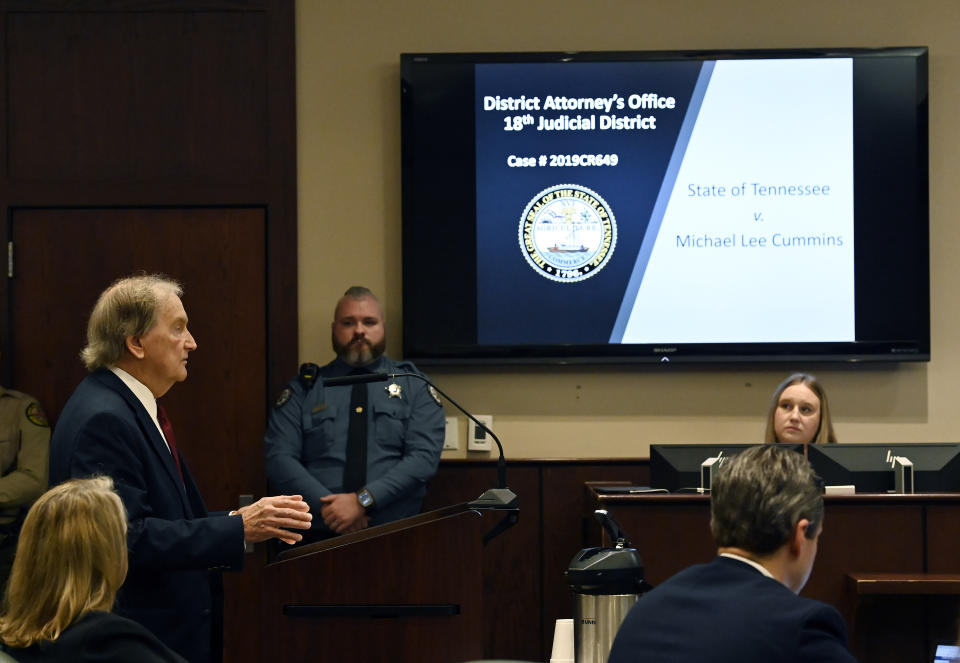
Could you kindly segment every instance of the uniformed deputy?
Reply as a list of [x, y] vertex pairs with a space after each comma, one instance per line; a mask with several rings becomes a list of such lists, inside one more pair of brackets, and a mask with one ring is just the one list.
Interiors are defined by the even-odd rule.
[[34, 398], [20, 392], [0, 387], [0, 589], [5, 584], [11, 568], [20, 526], [28, 508], [48, 487], [50, 427], [42, 409]]
[[277, 399], [268, 423], [265, 442], [267, 476], [273, 489], [301, 494], [309, 504], [321, 504], [322, 523], [314, 520], [310, 539], [355, 531], [419, 513], [427, 484], [437, 470], [444, 434], [444, 412], [436, 392], [417, 378], [401, 377], [387, 381], [349, 386], [324, 387], [323, 379], [361, 372], [382, 373], [418, 372], [411, 362], [395, 362], [384, 355], [385, 337], [382, 308], [376, 297], [366, 287], [352, 286], [337, 303], [332, 326], [332, 344], [338, 358], [321, 368], [305, 363], [298, 378], [291, 381]]

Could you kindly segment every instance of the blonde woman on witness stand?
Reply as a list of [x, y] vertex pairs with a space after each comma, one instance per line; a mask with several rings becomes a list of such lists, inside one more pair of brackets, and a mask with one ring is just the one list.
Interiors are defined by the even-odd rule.
[[795, 373], [782, 382], [773, 394], [767, 416], [765, 443], [786, 443], [817, 444], [837, 442], [833, 428], [826, 394], [820, 382], [813, 375], [802, 373]]
[[30, 509], [23, 525], [0, 619], [0, 641], [3, 649], [20, 663], [93, 663], [186, 663], [184, 659], [171, 651], [144, 627], [137, 623], [111, 613], [116, 594], [127, 573], [126, 516], [123, 505], [108, 477], [68, 480], [44, 493]]

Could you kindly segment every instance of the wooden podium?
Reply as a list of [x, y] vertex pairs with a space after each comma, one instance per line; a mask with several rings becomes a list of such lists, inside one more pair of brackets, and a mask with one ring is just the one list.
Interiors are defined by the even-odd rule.
[[263, 569], [262, 661], [354, 661], [394, 663], [405, 661], [448, 663], [483, 658], [482, 539], [497, 514], [479, 511], [463, 503], [351, 534], [284, 551]]

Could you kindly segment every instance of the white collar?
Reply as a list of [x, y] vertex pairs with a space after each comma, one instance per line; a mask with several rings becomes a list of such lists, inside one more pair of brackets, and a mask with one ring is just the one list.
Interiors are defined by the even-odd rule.
[[169, 450], [169, 444], [166, 440], [161, 427], [157, 418], [158, 404], [156, 399], [148, 387], [123, 369], [113, 366], [108, 369], [115, 374], [130, 390], [143, 406], [150, 416], [161, 436]]
[[124, 383], [138, 399], [154, 420], [157, 416], [157, 402], [149, 388], [137, 379], [127, 372], [120, 368], [113, 366], [109, 368], [117, 377], [121, 379]]
[[733, 553], [724, 552], [726, 553], [720, 553], [720, 556], [730, 558], [744, 563], [753, 567], [765, 576], [776, 580], [776, 578], [762, 565], [755, 561]]

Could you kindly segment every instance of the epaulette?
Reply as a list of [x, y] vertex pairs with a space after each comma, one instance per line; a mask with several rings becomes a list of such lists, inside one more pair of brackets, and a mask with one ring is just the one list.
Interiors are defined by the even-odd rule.
[[319, 375], [319, 367], [313, 363], [305, 363], [301, 365], [299, 372], [299, 380], [305, 391], [309, 391], [313, 386]]
[[[412, 361], [406, 360], [397, 363], [395, 371], [399, 372], [410, 373], [415, 373], [422, 376], [427, 380], [427, 376], [420, 372]], [[438, 391], [429, 381], [421, 383], [418, 379], [413, 381], [416, 383], [422, 384], [427, 390], [429, 394], [438, 406], [442, 406], [442, 401]]]
[[398, 372], [407, 372], [420, 373], [420, 372], [412, 361], [406, 360], [402, 361], [398, 362], [397, 361], [395, 370]]

